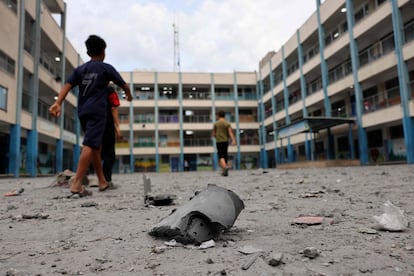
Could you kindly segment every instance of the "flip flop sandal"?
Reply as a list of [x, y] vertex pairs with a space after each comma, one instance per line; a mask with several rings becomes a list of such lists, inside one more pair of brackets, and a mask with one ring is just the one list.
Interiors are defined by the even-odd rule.
[[103, 188], [99, 188], [99, 191], [102, 192], [107, 190], [111, 188], [109, 187], [112, 186], [108, 183], [106, 187]]
[[92, 196], [92, 191], [91, 191], [84, 189], [82, 191], [78, 192], [72, 192], [71, 190], [72, 196], [74, 195], [78, 195], [80, 197]]

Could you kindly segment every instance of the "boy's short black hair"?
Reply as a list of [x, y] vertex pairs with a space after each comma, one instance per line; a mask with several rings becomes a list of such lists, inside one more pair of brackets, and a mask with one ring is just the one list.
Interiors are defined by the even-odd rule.
[[224, 118], [225, 116], [225, 112], [222, 110], [221, 109], [218, 113], [218, 115], [220, 118]]
[[102, 52], [106, 47], [106, 42], [100, 37], [96, 35], [90, 35], [86, 41], [85, 40], [85, 44], [87, 49], [87, 54], [90, 56], [96, 56], [101, 54]]

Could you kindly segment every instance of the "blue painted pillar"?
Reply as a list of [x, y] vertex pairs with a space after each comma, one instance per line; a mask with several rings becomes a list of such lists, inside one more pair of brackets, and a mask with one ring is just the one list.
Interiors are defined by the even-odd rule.
[[402, 100], [401, 104], [403, 112], [403, 123], [404, 137], [406, 149], [407, 159], [407, 163], [411, 164], [414, 163], [414, 118], [410, 116], [410, 110], [409, 106], [410, 94], [411, 91], [410, 86], [410, 81], [406, 63], [405, 63], [403, 54], [404, 34], [403, 30], [404, 30], [401, 12], [398, 7], [398, 0], [391, 0], [392, 10], [392, 18], [393, 28], [395, 47], [395, 52], [397, 60], [397, 66], [400, 90], [400, 95]]
[[[284, 94], [285, 112], [286, 116], [285, 121], [286, 119], [286, 125], [289, 125], [291, 122], [290, 116], [288, 111], [289, 109], [289, 92], [286, 81], [287, 79], [287, 63], [284, 51], [284, 47], [283, 45], [281, 49], [282, 53], [282, 62], [283, 78]], [[290, 137], [287, 137], [287, 142], [288, 140], [287, 146], [288, 162], [292, 162], [294, 161], [293, 150], [293, 146], [291, 145], [291, 141]]]
[[235, 107], [235, 122], [236, 126], [235, 135], [237, 147], [237, 158], [236, 169], [240, 171], [241, 164], [241, 160], [240, 141], [240, 136], [239, 117], [238, 98], [238, 89], [237, 78], [237, 74], [234, 70], [233, 77], [234, 84], [233, 82], [233, 88]]
[[[303, 73], [303, 63], [304, 65], [303, 56], [303, 49], [300, 36], [300, 33], [299, 28], [296, 33], [297, 35], [298, 53], [298, 57], [300, 76], [301, 97], [302, 103], [302, 114], [303, 118], [307, 118], [308, 117], [308, 113], [305, 100], [307, 96], [307, 92], [306, 81], [305, 77]], [[308, 138], [309, 136], [307, 132], [305, 135], [305, 150], [306, 160], [310, 160], [311, 159], [310, 148], [310, 142]]]
[[257, 86], [258, 92], [259, 92], [258, 107], [257, 111], [258, 111], [259, 130], [260, 148], [260, 160], [262, 168], [265, 168], [267, 161], [267, 154], [265, 149], [266, 143], [266, 131], [264, 125], [264, 104], [263, 100], [264, 90], [261, 73], [259, 70], [259, 78]]
[[36, 176], [37, 174], [38, 149], [38, 134], [36, 129], [32, 129], [27, 131], [27, 141], [26, 154], [27, 152], [26, 161], [26, 169], [30, 176]]
[[327, 131], [328, 144], [327, 157], [328, 160], [334, 160], [335, 158], [335, 153], [334, 140], [334, 136], [332, 134], [331, 129], [328, 128]]
[[[55, 168], [57, 172], [63, 171], [63, 158], [64, 160], [63, 151], [63, 134], [64, 130], [65, 102], [62, 105], [61, 115], [59, 119], [60, 125], [60, 136], [56, 143], [56, 161]], [[64, 11], [61, 17], [61, 27], [63, 32], [62, 41], [62, 45], [61, 64], [61, 77], [63, 83], [66, 79], [66, 57], [65, 59], [66, 53], [66, 22], [67, 6], [64, 2]], [[74, 146], [74, 152], [73, 159], [76, 155], [76, 165], [80, 155], [80, 151], [77, 156], [76, 154], [76, 150], [80, 150]], [[75, 114], [75, 125], [78, 116]], [[78, 66], [80, 62], [78, 54]]]
[[311, 151], [312, 146], [311, 143], [312, 143], [311, 138], [311, 134], [309, 133], [305, 133], [305, 150], [306, 160], [312, 160], [312, 156]]
[[360, 156], [360, 164], [365, 166], [368, 162], [368, 146], [366, 130], [363, 128], [362, 119], [363, 114], [362, 103], [362, 90], [359, 82], [358, 73], [359, 66], [358, 49], [356, 41], [354, 38], [353, 30], [354, 24], [354, 15], [353, 0], [346, 0], [347, 18], [348, 29], [350, 44], [351, 63], [352, 67], [354, 83], [354, 88], [356, 104], [356, 118], [358, 126], [358, 136]]
[[[274, 153], [274, 157], [276, 164], [275, 164], [277, 167], [278, 156], [277, 158], [278, 153], [277, 146], [278, 148], [277, 133], [277, 124], [276, 117], [277, 109], [276, 98], [274, 94], [274, 83], [275, 83], [271, 59], [269, 59], [269, 63], [270, 81], [270, 85], [272, 100], [271, 98], [272, 108], [272, 119], [273, 137], [274, 146], [275, 148]], [[263, 98], [264, 92], [261, 96], [261, 98]]]
[[39, 89], [39, 76], [40, 54], [41, 28], [41, 17], [40, 0], [36, 0], [36, 18], [35, 22], [34, 27], [35, 38], [33, 58], [33, 74], [30, 78], [30, 93], [32, 97], [31, 104], [32, 119], [31, 128], [28, 132], [27, 141], [27, 149], [26, 168], [29, 175], [33, 177], [37, 175], [38, 147], [38, 138], [37, 125], [38, 111]]
[[349, 142], [349, 148], [351, 155], [351, 159], [355, 159], [356, 157], [354, 145], [353, 134], [352, 124], [349, 124], [349, 132], [348, 136]]
[[15, 124], [10, 126], [10, 130], [9, 157], [9, 172], [15, 176], [15, 177], [19, 177], [20, 175], [20, 167], [21, 157], [20, 152], [21, 138], [21, 128], [20, 124]]
[[[62, 139], [58, 139], [57, 141], [56, 139], [56, 154], [57, 160], [61, 160], [62, 162], [59, 167], [58, 165], [57, 168], [58, 169], [60, 167], [60, 170], [57, 171], [59, 172], [63, 171], [63, 140]], [[58, 154], [60, 154], [62, 155], [58, 157]]]
[[330, 117], [331, 117], [331, 106], [328, 94], [328, 92], [327, 88], [329, 84], [328, 75], [328, 70], [326, 61], [324, 57], [325, 42], [325, 38], [324, 29], [321, 21], [320, 10], [321, 1], [320, 0], [316, 0], [317, 4], [317, 12], [316, 10], [318, 25], [318, 33], [319, 45], [320, 61], [321, 69], [322, 85], [324, 97], [324, 102], [325, 116]]
[[158, 72], [154, 72], [154, 101], [155, 99], [154, 111], [155, 135], [155, 154], [156, 172], [160, 172], [160, 164], [159, 143], [159, 97], [158, 76]]
[[179, 108], [179, 119], [180, 133], [179, 131], [180, 147], [179, 165], [178, 167], [180, 172], [184, 172], [184, 149], [183, 151], [184, 143], [184, 139], [183, 118], [184, 113], [183, 108], [183, 101], [182, 80], [182, 74], [180, 70], [178, 73], [178, 88]]
[[[129, 136], [129, 141], [130, 161], [130, 173], [134, 173], [135, 167], [134, 146], [134, 132], [133, 128], [134, 122], [134, 109], [133, 100], [129, 103], [129, 125], [130, 129]], [[136, 97], [133, 85], [133, 72], [130, 72], [130, 81], [129, 85], [132, 92], [133, 99], [135, 99]]]
[[[214, 73], [211, 73], [210, 75], [211, 81], [210, 88], [210, 92], [212, 103], [212, 110], [211, 115], [213, 125], [214, 124], [216, 120], [216, 116], [215, 97], [215, 86]], [[213, 155], [213, 170], [216, 171], [217, 171], [219, 167], [218, 162], [219, 162], [217, 152], [216, 146], [216, 142], [214, 137], [212, 137]]]

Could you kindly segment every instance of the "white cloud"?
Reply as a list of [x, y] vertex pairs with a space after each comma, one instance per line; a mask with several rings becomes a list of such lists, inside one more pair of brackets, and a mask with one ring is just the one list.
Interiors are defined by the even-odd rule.
[[120, 71], [143, 70], [172, 71], [174, 62], [174, 38], [172, 25], [175, 19], [179, 32], [179, 44], [181, 67], [182, 71], [218, 72], [247, 71], [257, 70], [259, 61], [268, 51], [277, 50], [286, 42], [316, 9], [316, 3], [312, 0], [291, 0], [287, 2], [278, 0], [227, 0], [179, 1], [159, 0], [155, 1], [133, 0], [120, 0], [116, 1], [94, 0], [89, 1], [77, 0], [67, 0], [67, 36], [84, 60], [88, 60], [85, 49], [84, 42], [90, 33], [102, 36], [108, 44], [106, 61], [112, 64]]

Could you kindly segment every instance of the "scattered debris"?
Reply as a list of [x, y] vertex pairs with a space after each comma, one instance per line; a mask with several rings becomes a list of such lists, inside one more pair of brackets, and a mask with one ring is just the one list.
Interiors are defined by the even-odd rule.
[[378, 234], [378, 231], [374, 229], [365, 227], [360, 227], [359, 229], [358, 227], [358, 231], [359, 233], [368, 234]]
[[152, 248], [151, 253], [158, 254], [160, 254], [164, 252], [167, 248], [167, 246], [159, 246]]
[[244, 264], [243, 264], [241, 268], [244, 270], [245, 270], [249, 269], [252, 264], [256, 261], [259, 256], [261, 256], [262, 253], [258, 252], [256, 253]]
[[277, 253], [272, 255], [268, 258], [267, 263], [271, 266], [279, 266], [280, 264], [284, 264], [283, 260], [282, 262], [283, 257], [283, 253]]
[[174, 239], [171, 240], [163, 243], [166, 245], [172, 247], [181, 246], [179, 247], [183, 246], [182, 244], [178, 242]]
[[144, 175], [143, 174], [144, 192], [144, 205], [148, 207], [149, 205], [160, 206], [164, 206], [173, 204], [173, 202], [176, 198], [176, 195], [168, 194], [162, 194], [152, 195], [151, 192], [151, 180], [148, 176]]
[[324, 219], [324, 217], [316, 216], [301, 216], [303, 217], [298, 217], [294, 219], [292, 223], [294, 224], [309, 225], [317, 225], [322, 223]]
[[19, 215], [14, 218], [18, 220], [29, 219], [47, 219], [49, 216], [49, 214], [42, 213], [38, 213], [36, 214], [31, 215], [25, 214]]
[[384, 212], [382, 215], [378, 216], [373, 216], [373, 218], [377, 221], [378, 225], [379, 230], [398, 231], [403, 231], [407, 229], [409, 225], [409, 223], [407, 219], [404, 215], [404, 211], [400, 210], [397, 206], [393, 205], [388, 199], [388, 201], [384, 203]]
[[319, 250], [314, 247], [308, 247], [303, 250], [303, 255], [308, 258], [311, 259], [313, 259], [319, 256], [320, 254]]
[[199, 247], [201, 249], [205, 249], [210, 248], [215, 246], [215, 244], [214, 240], [208, 240], [210, 241], [206, 241], [202, 243], [201, 244]]
[[[74, 178], [75, 174], [76, 173], [68, 169], [58, 173], [53, 181], [50, 186], [51, 187], [69, 187]], [[88, 176], [85, 175], [82, 179], [82, 185], [86, 186], [90, 183], [89, 182]]]
[[238, 249], [239, 252], [246, 255], [257, 253], [263, 252], [263, 250], [258, 248], [252, 247], [254, 246], [246, 245], [248, 246], [244, 246]]
[[14, 190], [5, 194], [4, 196], [8, 197], [13, 196], [17, 196], [21, 195], [24, 191], [24, 188], [20, 187], [22, 188], [20, 188], [16, 190]]
[[81, 206], [82, 207], [93, 207], [98, 206], [98, 203], [94, 202], [84, 202], [86, 203], [82, 203]]
[[326, 193], [325, 192], [321, 190], [317, 191], [311, 191], [307, 192], [300, 196], [302, 198], [306, 198], [319, 197], [323, 196], [321, 195]]
[[227, 230], [233, 225], [240, 212], [244, 209], [244, 203], [235, 193], [227, 189], [212, 184], [208, 184], [207, 189], [198, 193], [185, 204], [173, 210], [170, 215], [164, 218], [150, 230], [149, 234], [156, 237], [164, 237], [173, 238], [182, 243], [201, 243], [216, 238], [222, 231]]

